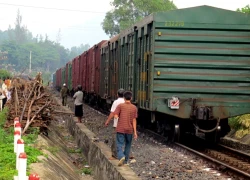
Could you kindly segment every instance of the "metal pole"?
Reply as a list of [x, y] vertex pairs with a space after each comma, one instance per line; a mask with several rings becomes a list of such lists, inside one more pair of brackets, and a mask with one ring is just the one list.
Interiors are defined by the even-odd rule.
[[29, 71], [31, 74], [31, 55], [32, 51], [30, 51], [30, 60]]

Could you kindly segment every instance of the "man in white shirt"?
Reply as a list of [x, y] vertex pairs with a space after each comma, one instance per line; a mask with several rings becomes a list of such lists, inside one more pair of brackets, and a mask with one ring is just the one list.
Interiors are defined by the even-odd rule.
[[5, 79], [3, 80], [2, 89], [2, 94], [4, 97], [2, 100], [2, 110], [4, 108], [5, 104], [7, 101], [7, 85], [5, 83]]
[[82, 123], [82, 119], [81, 121], [83, 114], [83, 96], [82, 87], [83, 86], [79, 85], [77, 87], [77, 92], [74, 94], [73, 99], [75, 99], [74, 103], [75, 107], [75, 115], [78, 119], [78, 123]]
[[[123, 89], [119, 89], [117, 93], [118, 99], [114, 101], [111, 108], [111, 112], [108, 118], [105, 123], [106, 128], [107, 127], [110, 121], [114, 116], [114, 114], [116, 107], [120, 104], [125, 102], [123, 97], [123, 93], [126, 91]], [[118, 119], [119, 118], [114, 118], [113, 129], [114, 129], [113, 132], [113, 141], [111, 146], [112, 156], [115, 158], [117, 158], [117, 154], [116, 137], [116, 130]]]

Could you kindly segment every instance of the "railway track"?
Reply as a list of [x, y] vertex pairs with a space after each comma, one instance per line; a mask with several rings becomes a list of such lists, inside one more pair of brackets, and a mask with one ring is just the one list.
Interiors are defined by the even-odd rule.
[[[201, 145], [202, 147], [199, 146], [198, 148], [193, 146], [185, 145], [181, 143], [174, 142], [173, 145], [179, 147], [188, 151], [202, 158], [215, 164], [219, 167], [223, 167], [224, 172], [226, 168], [232, 172], [240, 176], [244, 179], [250, 179], [250, 155], [241, 151], [236, 150], [226, 146], [220, 144], [210, 147], [204, 147]], [[160, 139], [164, 141], [166, 140], [166, 137], [160, 135], [150, 130], [144, 128], [143, 132], [155, 138]]]
[[244, 153], [230, 148], [222, 145], [217, 145], [220, 147], [217, 149], [210, 149], [198, 150], [194, 150], [194, 149], [179, 143], [173, 143], [176, 145], [193, 153], [203, 158], [216, 164], [220, 166], [222, 166], [238, 174], [243, 176], [248, 179], [250, 179], [250, 173], [249, 175], [250, 169], [250, 156]]
[[[189, 146], [180, 143], [174, 142], [175, 143], [170, 143], [172, 144], [186, 150], [207, 160], [218, 165], [218, 166], [222, 166], [234, 172], [243, 177], [246, 177], [243, 179], [250, 179], [250, 155], [241, 151], [236, 150], [232, 148], [219, 144], [210, 148], [199, 148], [193, 148], [188, 145]], [[165, 142], [169, 142], [168, 138], [148, 129], [138, 128], [139, 131], [144, 133], [150, 136], [159, 141]], [[87, 105], [94, 110], [99, 112], [104, 115], [110, 114], [106, 111], [101, 110], [98, 108]]]

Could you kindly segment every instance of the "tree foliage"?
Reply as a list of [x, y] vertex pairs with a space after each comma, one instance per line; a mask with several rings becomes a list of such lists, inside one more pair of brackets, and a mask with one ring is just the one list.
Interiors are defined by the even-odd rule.
[[110, 35], [110, 37], [119, 33], [120, 33], [120, 31], [125, 29], [134, 24], [134, 23], [151, 14], [151, 13], [163, 11], [172, 10], [177, 8], [172, 1], [168, 0], [112, 0], [114, 1], [110, 3], [113, 8], [111, 11], [107, 12], [105, 18], [102, 23], [102, 27], [106, 34]]
[[0, 79], [11, 77], [11, 75], [8, 71], [4, 69], [0, 69]]
[[248, 5], [240, 9], [238, 7], [237, 11], [239, 12], [246, 13], [250, 13], [250, 5]]
[[77, 56], [81, 54], [85, 51], [89, 49], [91, 47], [87, 44], [83, 45], [82, 43], [79, 47], [73, 46], [70, 51], [69, 57], [71, 58], [69, 59], [72, 59]]
[[0, 31], [0, 50], [8, 52], [7, 58], [9, 59], [0, 61], [0, 67], [3, 68], [10, 70], [8, 71], [19, 73], [24, 71], [28, 73], [30, 60], [30, 53], [31, 51], [31, 65], [32, 71], [38, 72], [39, 71], [48, 73], [53, 72], [58, 68], [63, 66], [70, 60], [74, 57], [80, 54], [89, 48], [89, 44], [83, 45], [82, 43], [79, 47], [73, 46], [70, 50], [64, 47], [60, 44], [61, 38], [61, 31], [59, 30], [56, 38], [56, 42], [50, 40], [47, 34], [43, 35], [37, 35], [34, 37], [27, 27], [22, 24], [22, 16], [18, 10], [14, 28], [13, 29], [10, 25], [7, 31]]

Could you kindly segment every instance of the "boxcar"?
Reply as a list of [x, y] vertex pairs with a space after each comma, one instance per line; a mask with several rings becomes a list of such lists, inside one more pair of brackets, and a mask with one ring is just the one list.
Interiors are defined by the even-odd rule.
[[[159, 115], [162, 113], [185, 120], [184, 123], [181, 128], [186, 131], [186, 127], [195, 131], [194, 125], [201, 132], [214, 132], [218, 130], [225, 135], [228, 131], [227, 118], [247, 113], [250, 113], [250, 82], [249, 77], [250, 61], [249, 57], [250, 53], [250, 15], [216, 8], [207, 6], [196, 7], [152, 14], [129, 29], [120, 34], [120, 39], [119, 86], [132, 91], [134, 95], [133, 98], [134, 103], [141, 109], [147, 110], [151, 115], [152, 123], [156, 120], [160, 131], [166, 120]], [[179, 124], [175, 127], [180, 128]]]

